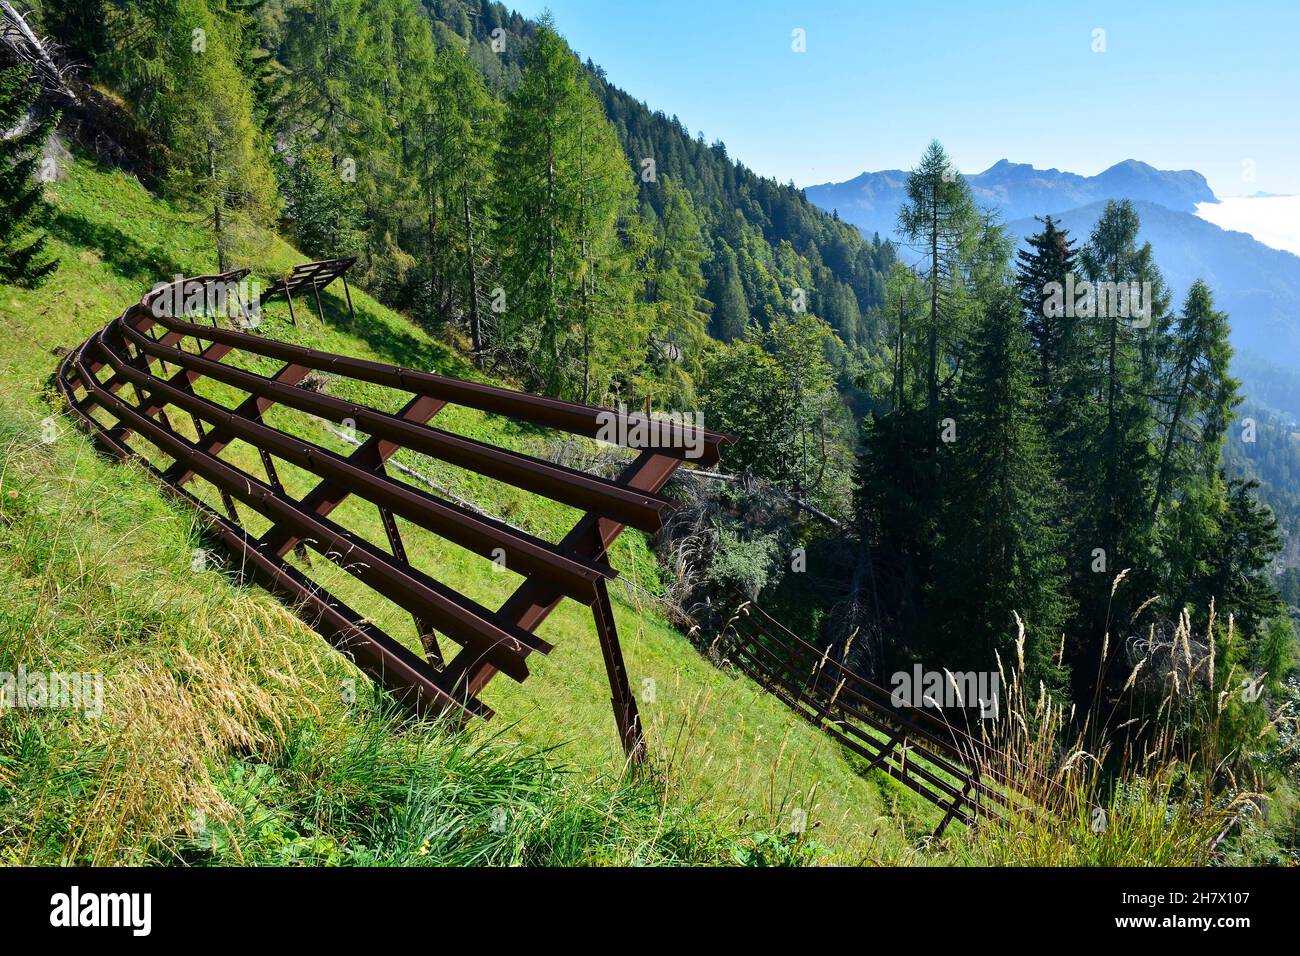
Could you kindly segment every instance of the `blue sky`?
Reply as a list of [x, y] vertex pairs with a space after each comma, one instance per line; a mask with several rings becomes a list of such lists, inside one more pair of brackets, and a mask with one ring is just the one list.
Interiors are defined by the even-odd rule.
[[[1134, 157], [1161, 168], [1200, 170], [1220, 196], [1300, 192], [1300, 4], [1294, 0], [1085, 3], [1041, 0], [1037, 3], [778, 0], [520, 0], [513, 6], [528, 17], [552, 10], [558, 28], [578, 52], [603, 66], [613, 82], [709, 138], [725, 140], [731, 155], [763, 174], [805, 185], [847, 179], [862, 171], [912, 166], [930, 138], [939, 137], [963, 172], [979, 172], [1003, 158], [1092, 175], [1120, 160]], [[806, 53], [792, 52], [794, 29], [806, 31]], [[1095, 30], [1104, 30], [1104, 52], [1093, 52]]]

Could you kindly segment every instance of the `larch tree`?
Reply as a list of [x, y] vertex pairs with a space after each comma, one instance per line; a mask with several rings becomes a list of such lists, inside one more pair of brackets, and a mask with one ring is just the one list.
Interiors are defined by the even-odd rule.
[[487, 346], [484, 333], [483, 281], [490, 256], [487, 247], [493, 155], [500, 122], [499, 105], [487, 90], [480, 75], [460, 45], [452, 45], [437, 51], [428, 114], [423, 118], [420, 165], [422, 169], [429, 238], [430, 289], [446, 289], [444, 318], [452, 314], [467, 321], [475, 360], [480, 362]]
[[266, 138], [254, 121], [252, 93], [233, 56], [232, 24], [209, 11], [205, 0], [175, 0], [174, 20], [161, 22], [160, 64], [171, 76], [168, 87], [150, 89], [143, 103], [145, 116], [156, 117], [167, 134], [167, 185], [184, 203], [199, 212], [214, 232], [218, 271], [227, 271], [235, 257], [250, 258], [260, 242], [259, 233], [274, 222], [279, 201]]
[[532, 39], [520, 85], [509, 98], [496, 165], [493, 200], [496, 211], [495, 247], [498, 251], [504, 308], [499, 319], [502, 343], [531, 385], [551, 394], [585, 398], [598, 389], [607, 374], [619, 350], [609, 348], [628, 316], [634, 285], [630, 251], [619, 231], [633, 212], [632, 170], [575, 57], [559, 35], [545, 23]]
[[925, 348], [924, 388], [926, 412], [937, 441], [943, 356], [946, 342], [950, 342], [960, 333], [955, 327], [959, 317], [952, 298], [960, 293], [962, 273], [961, 260], [975, 229], [976, 214], [969, 187], [938, 142], [930, 144], [917, 167], [909, 175], [906, 187], [907, 198], [899, 213], [899, 230], [922, 256], [922, 277], [926, 287], [928, 306], [924, 332]]
[[698, 217], [688, 193], [668, 177], [659, 177], [659, 185], [664, 192], [663, 211], [656, 219], [646, 264], [645, 296], [653, 311], [650, 347], [650, 361], [658, 379], [664, 382], [663, 399], [681, 408], [694, 403], [695, 383], [701, 375], [701, 356], [707, 340], [708, 304], [703, 298], [705, 283], [701, 266], [707, 254]]

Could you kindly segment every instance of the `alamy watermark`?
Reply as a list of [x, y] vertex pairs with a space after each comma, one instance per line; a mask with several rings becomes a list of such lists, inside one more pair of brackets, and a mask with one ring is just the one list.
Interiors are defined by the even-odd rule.
[[30, 671], [20, 663], [16, 672], [0, 671], [0, 712], [9, 709], [62, 709], [81, 710], [94, 718], [103, 714], [103, 674], [87, 672]]
[[57, 928], [91, 927], [95, 928], [114, 927], [130, 929], [134, 937], [150, 936], [151, 927], [152, 895], [147, 892], [123, 892], [119, 893], [82, 891], [78, 885], [72, 885], [68, 892], [53, 894], [50, 899], [51, 910], [49, 920], [51, 926]]
[[599, 441], [635, 449], [658, 448], [684, 449], [684, 458], [697, 459], [703, 456], [705, 437], [702, 412], [656, 412], [649, 415], [629, 411], [626, 406], [621, 404], [617, 410], [601, 410], [597, 415], [598, 428], [594, 437]]
[[1076, 283], [1073, 273], [1067, 274], [1065, 283], [1050, 281], [1043, 286], [1043, 315], [1048, 318], [1121, 318], [1130, 320], [1134, 328], [1142, 329], [1150, 327], [1153, 315], [1152, 282], [1114, 282], [1107, 281], [1094, 283], [1086, 280]]
[[950, 709], [978, 707], [981, 719], [996, 719], [999, 713], [1000, 677], [998, 672], [969, 672], [925, 671], [920, 664], [915, 664], [912, 670], [895, 672], [891, 678], [891, 703], [896, 707]]
[[208, 316], [242, 319], [251, 327], [257, 326], [261, 313], [261, 283], [247, 278], [238, 281], [189, 279], [178, 274], [172, 282], [157, 284], [152, 291], [151, 309], [155, 316], [161, 318], [174, 318]]

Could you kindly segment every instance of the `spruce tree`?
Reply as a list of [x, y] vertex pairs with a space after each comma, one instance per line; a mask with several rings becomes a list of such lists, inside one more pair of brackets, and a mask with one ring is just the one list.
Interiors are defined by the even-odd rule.
[[38, 285], [57, 268], [58, 261], [46, 254], [47, 234], [35, 230], [51, 216], [43, 195], [44, 186], [37, 177], [43, 147], [57, 121], [57, 116], [33, 117], [31, 111], [39, 93], [39, 85], [24, 66], [0, 69], [0, 283], [31, 287]]
[[1054, 283], [1064, 290], [1069, 276], [1076, 271], [1077, 252], [1067, 231], [1059, 227], [1050, 215], [1037, 221], [1043, 222], [1043, 229], [1027, 238], [1028, 248], [1017, 251], [1018, 270], [1017, 285], [1033, 349], [1038, 359], [1034, 383], [1047, 394], [1052, 394], [1055, 373], [1073, 345], [1074, 318], [1067, 315], [1052, 315], [1048, 306], [1050, 288]]
[[[1091, 422], [1078, 423], [1072, 443], [1091, 462], [1072, 477], [1091, 499], [1085, 509], [1092, 522], [1093, 546], [1104, 549], [1111, 573], [1140, 564], [1146, 555], [1140, 541], [1145, 528], [1149, 527], [1143, 502], [1149, 502], [1151, 408], [1142, 388], [1140, 341], [1147, 330], [1141, 327], [1144, 318], [1123, 314], [1099, 292], [1093, 299], [1093, 316], [1084, 316], [1091, 334], [1086, 346], [1094, 355], [1096, 413]], [[1110, 202], [1095, 226], [1079, 260], [1086, 278], [1097, 288], [1100, 283], [1126, 284], [1143, 280], [1137, 239], [1140, 222], [1130, 202]]]
[[[1058, 371], [1059, 406], [1064, 410], [1056, 449], [1068, 491], [1068, 566], [1077, 615], [1069, 629], [1069, 653], [1077, 680], [1085, 682], [1097, 673], [1098, 652], [1104, 645], [1111, 656], [1118, 653], [1118, 643], [1105, 634], [1155, 588], [1154, 570], [1157, 559], [1150, 506], [1155, 468], [1151, 439], [1154, 424], [1149, 363], [1160, 351], [1151, 345], [1164, 328], [1166, 300], [1148, 245], [1138, 246], [1139, 218], [1131, 203], [1111, 201], [1106, 205], [1078, 259], [1082, 277], [1092, 283], [1092, 297], [1077, 293], [1075, 326], [1076, 346]], [[1131, 307], [1126, 295], [1132, 284], [1146, 282], [1150, 292], [1146, 315]], [[1117, 574], [1129, 570], [1125, 589], [1116, 592], [1112, 586]], [[1090, 699], [1094, 688], [1076, 682], [1077, 699]], [[1108, 287], [1119, 291], [1126, 307], [1120, 309], [1120, 298], [1107, 292]]]
[[1008, 284], [978, 320], [955, 399], [955, 434], [945, 473], [938, 568], [929, 594], [941, 662], [947, 667], [993, 668], [997, 649], [1005, 662], [1014, 651], [1017, 613], [1026, 629], [1025, 661], [1032, 678], [1056, 682], [1054, 659], [1063, 618], [1063, 565], [1059, 551], [1056, 483], [1040, 420], [1041, 397], [1032, 384], [1035, 366], [1015, 291]]

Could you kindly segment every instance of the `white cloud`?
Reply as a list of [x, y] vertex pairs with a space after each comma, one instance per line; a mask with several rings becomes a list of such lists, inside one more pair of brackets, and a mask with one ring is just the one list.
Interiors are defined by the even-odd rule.
[[1225, 199], [1218, 203], [1198, 203], [1196, 213], [1199, 217], [1227, 230], [1245, 232], [1260, 242], [1271, 247], [1300, 255], [1300, 196], [1279, 196], [1275, 197], [1246, 197]]

